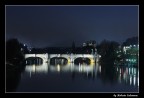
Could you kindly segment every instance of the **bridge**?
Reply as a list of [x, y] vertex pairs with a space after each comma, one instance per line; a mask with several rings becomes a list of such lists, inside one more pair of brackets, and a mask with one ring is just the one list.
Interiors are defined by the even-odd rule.
[[32, 57], [38, 57], [42, 59], [44, 63], [47, 62], [49, 63], [51, 59], [56, 57], [59, 58], [61, 57], [67, 59], [68, 61], [68, 63], [72, 63], [78, 58], [86, 58], [90, 59], [90, 62], [93, 63], [97, 62], [99, 60], [100, 56], [101, 55], [95, 54], [51, 54], [45, 53], [47, 54], [25, 54], [25, 59]]
[[48, 60], [48, 54], [25, 54], [25, 59], [32, 57], [38, 57], [42, 59], [44, 61], [42, 62], [47, 62]]

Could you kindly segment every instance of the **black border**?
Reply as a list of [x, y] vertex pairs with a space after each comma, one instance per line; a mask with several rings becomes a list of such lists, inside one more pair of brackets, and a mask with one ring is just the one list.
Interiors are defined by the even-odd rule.
[[[5, 0], [0, 8], [3, 10], [1, 11], [3, 15], [1, 15], [2, 17], [2, 23], [4, 24], [0, 25], [4, 28], [3, 30], [5, 31], [5, 5], [139, 5], [139, 39], [140, 42], [140, 36], [141, 38], [140, 34], [142, 26], [143, 25], [140, 25], [142, 22], [140, 21], [142, 18], [142, 10], [144, 7], [143, 7], [141, 2], [137, 0], [133, 1], [130, 2], [126, 0], [123, 2], [122, 0], [118, 1], [116, 0], [114, 1], [106, 0], [106, 2], [105, 2], [101, 0], [96, 1], [92, 0], [92, 2], [85, 1], [81, 2], [82, 1], [78, 2], [79, 1], [75, 2], [72, 2], [68, 0], [66, 1], [67, 0], [63, 1], [60, 1], [60, 0], [56, 2], [55, 0], [50, 0], [46, 1], [48, 0], [41, 1], [43, 0], [39, 0], [35, 1], [37, 0], [29, 1], [28, 2], [25, 0], [21, 0], [13, 1], [15, 0], [10, 1], [6, 0], [8, 1]], [[96, 94], [96, 96], [94, 95], [95, 98], [97, 95], [102, 97], [106, 96], [107, 97], [111, 97], [115, 94], [115, 95], [122, 94], [135, 94], [139, 96], [140, 97], [142, 97], [140, 93], [142, 93], [141, 89], [141, 85], [140, 86], [139, 93], [91, 93], [92, 94]], [[4, 76], [3, 81], [4, 79], [3, 85], [2, 83], [1, 87], [4, 86], [0, 91], [1, 92], [2, 90], [5, 94], [9, 94], [5, 92], [5, 87], [4, 83], [5, 84], [5, 72], [1, 71], [0, 72], [4, 72], [0, 75], [3, 75]], [[141, 72], [143, 71], [139, 71], [140, 73], [140, 80], [142, 79]], [[4, 46], [5, 44], [5, 40], [4, 40], [0, 42], [4, 42]], [[142, 81], [140, 81], [140, 85], [141, 83], [142, 85]], [[37, 94], [35, 95], [40, 95], [41, 93]], [[4, 47], [4, 52], [5, 50], [5, 46], [2, 47]], [[5, 51], [4, 53], [3, 51], [4, 55], [3, 58], [5, 55]], [[138, 68], [141, 70], [142, 70], [142, 68]], [[84, 93], [80, 93], [83, 95], [84, 95]], [[4, 68], [5, 71], [5, 66], [3, 66]], [[140, 43], [139, 42], [140, 47], [141, 47]], [[140, 63], [139, 61], [139, 65], [141, 65]], [[52, 96], [55, 95], [54, 93]], [[140, 53], [139, 53], [140, 55], [142, 54]], [[5, 37], [5, 32], [4, 34]], [[4, 62], [5, 64], [5, 59]], [[14, 92], [13, 94], [15, 94]], [[50, 94], [49, 92], [48, 94]], [[88, 92], [87, 94], [89, 94]], [[68, 95], [67, 97], [69, 97]], [[139, 60], [140, 62], [140, 59]]]

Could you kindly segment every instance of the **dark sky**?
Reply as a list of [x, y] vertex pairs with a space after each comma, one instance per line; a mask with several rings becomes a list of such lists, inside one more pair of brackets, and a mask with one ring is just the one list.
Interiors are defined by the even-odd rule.
[[138, 6], [6, 6], [6, 39], [13, 38], [18, 38], [19, 41], [33, 47], [59, 46], [61, 47], [66, 46], [72, 46], [72, 42], [74, 41], [76, 45], [76, 46], [80, 46], [84, 42], [88, 40], [94, 40], [98, 42], [99, 43], [103, 40], [105, 39], [113, 41], [121, 42], [125, 41], [128, 37], [138, 36]]

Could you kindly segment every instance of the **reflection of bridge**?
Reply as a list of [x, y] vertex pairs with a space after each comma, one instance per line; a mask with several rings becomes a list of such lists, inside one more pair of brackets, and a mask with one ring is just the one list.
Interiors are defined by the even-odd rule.
[[58, 65], [49, 65], [46, 63], [41, 64], [43, 65], [33, 65], [35, 64], [31, 65], [26, 65], [26, 69], [25, 70], [30, 73], [30, 77], [32, 73], [41, 73], [56, 72], [75, 72], [86, 73], [90, 73], [95, 72], [96, 75], [98, 73], [96, 72], [101, 72], [100, 69], [100, 65], [97, 64], [95, 65], [96, 64], [88, 66], [86, 65], [74, 65], [74, 63], [72, 63], [65, 65], [62, 66]]
[[60, 57], [64, 58], [68, 60], [68, 63], [73, 63], [75, 59], [80, 58], [86, 58], [90, 59], [90, 62], [93, 63], [98, 61], [100, 56], [101, 55], [95, 54], [49, 54], [45, 53], [47, 54], [25, 54], [25, 59], [29, 58], [30, 57], [38, 57], [42, 59], [44, 63], [45, 62], [48, 62], [49, 63], [51, 59], [56, 57], [60, 58]]

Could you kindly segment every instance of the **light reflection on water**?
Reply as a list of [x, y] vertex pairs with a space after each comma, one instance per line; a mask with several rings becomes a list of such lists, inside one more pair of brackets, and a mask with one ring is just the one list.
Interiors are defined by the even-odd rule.
[[74, 72], [72, 71], [79, 72], [90, 72], [97, 71], [97, 70], [101, 71], [101, 67], [97, 65], [96, 66], [94, 65], [74, 65], [74, 63], [72, 63], [65, 65], [58, 65], [60, 64], [56, 65], [49, 65], [46, 63], [41, 64], [43, 65], [33, 65], [35, 64], [31, 65], [27, 65], [25, 70], [26, 72], [35, 73], [41, 73], [56, 72]]
[[[46, 63], [44, 63], [40, 65], [27, 65], [25, 70], [28, 74], [29, 72], [29, 77], [31, 77], [37, 73], [45, 73], [49, 74], [51, 72], [53, 73], [58, 72], [56, 73], [65, 72], [69, 72], [67, 73], [72, 72], [85, 73], [89, 74], [87, 73], [94, 73], [95, 78], [97, 75], [98, 74], [102, 74], [100, 73], [104, 70], [101, 69], [101, 65], [95, 64], [97, 65], [92, 64], [94, 65], [76, 65], [73, 63], [72, 63], [65, 65], [49, 65]], [[114, 76], [117, 76], [118, 83], [124, 83], [128, 85], [139, 86], [139, 74], [138, 76], [139, 71], [138, 68], [130, 67], [115, 67], [115, 71], [114, 69], [116, 75]]]
[[[139, 71], [138, 68], [131, 67], [127, 68], [129, 67], [117, 67], [117, 71], [118, 73], [116, 74], [119, 74], [119, 79], [118, 80], [121, 84], [122, 81], [126, 83], [127, 84], [135, 86], [139, 86], [139, 74], [138, 76]], [[129, 82], [128, 83], [128, 81], [129, 81]]]
[[92, 65], [82, 64], [75, 65], [74, 63], [70, 63], [66, 65], [58, 65], [60, 64], [54, 65], [49, 65], [48, 63], [44, 63], [40, 65], [34, 64], [30, 65], [26, 65], [25, 70], [21, 75], [21, 80], [18, 84], [18, 86], [16, 92], [64, 92], [138, 92], [139, 84], [139, 72], [138, 68], [133, 67], [115, 66], [104, 65], [100, 65], [97, 63]]

